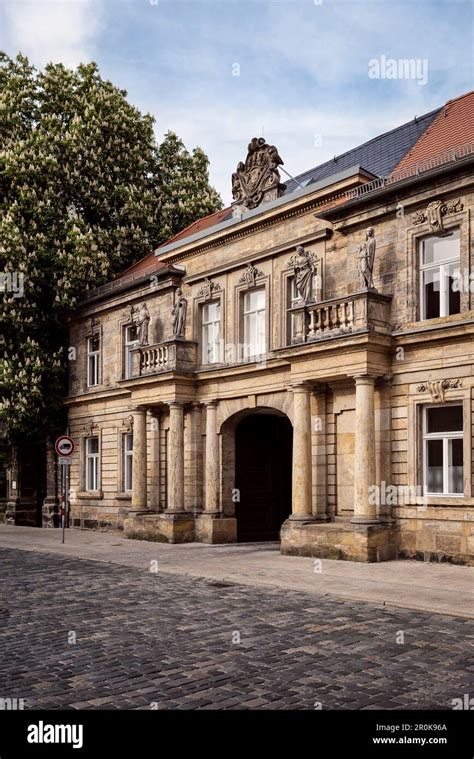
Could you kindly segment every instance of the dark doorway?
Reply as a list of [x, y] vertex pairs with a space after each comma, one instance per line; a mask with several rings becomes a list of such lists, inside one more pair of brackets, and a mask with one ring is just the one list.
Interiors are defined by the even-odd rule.
[[237, 533], [237, 541], [263, 541], [278, 540], [281, 525], [291, 512], [292, 440], [292, 426], [286, 417], [267, 414], [254, 414], [243, 419], [238, 425], [235, 433], [236, 455], [236, 487], [240, 492], [240, 501], [236, 503]]

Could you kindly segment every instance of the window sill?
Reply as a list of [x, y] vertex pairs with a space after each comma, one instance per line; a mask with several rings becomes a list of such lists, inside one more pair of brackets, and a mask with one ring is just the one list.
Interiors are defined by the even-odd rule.
[[132, 497], [132, 493], [130, 492], [120, 492], [115, 495], [117, 500], [125, 500], [130, 501]]
[[[451, 508], [456, 508], [468, 506], [474, 506], [474, 497], [468, 496], [461, 494], [451, 495], [437, 494], [435, 495], [429, 495], [422, 497], [418, 497], [413, 500], [413, 505], [421, 507], [431, 506], [435, 506]], [[408, 504], [409, 507], [412, 504]]]
[[76, 494], [76, 499], [90, 500], [94, 500], [103, 499], [104, 496], [103, 491], [99, 490], [97, 491], [81, 491]]

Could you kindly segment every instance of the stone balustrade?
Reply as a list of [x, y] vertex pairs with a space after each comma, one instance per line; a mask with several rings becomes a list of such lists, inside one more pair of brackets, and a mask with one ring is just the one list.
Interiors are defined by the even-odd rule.
[[388, 334], [391, 297], [381, 294], [374, 290], [362, 290], [345, 297], [294, 306], [291, 311], [294, 320], [292, 344], [324, 339], [369, 330]]
[[132, 377], [152, 375], [170, 371], [194, 371], [196, 364], [196, 360], [197, 346], [195, 342], [186, 340], [171, 340], [145, 346], [139, 346], [132, 351], [132, 366], [133, 368]]
[[169, 346], [166, 344], [153, 346], [140, 349], [140, 375], [169, 370]]

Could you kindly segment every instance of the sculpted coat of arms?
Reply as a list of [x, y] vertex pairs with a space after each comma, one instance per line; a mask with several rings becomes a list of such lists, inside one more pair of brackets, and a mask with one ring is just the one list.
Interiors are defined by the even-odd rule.
[[239, 162], [236, 171], [232, 176], [232, 191], [235, 205], [242, 205], [249, 209], [255, 208], [263, 202], [275, 199], [281, 195], [287, 186], [280, 183], [280, 175], [278, 168], [283, 162], [275, 146], [271, 146], [266, 143], [264, 138], [253, 138], [248, 146], [248, 153], [245, 163]]

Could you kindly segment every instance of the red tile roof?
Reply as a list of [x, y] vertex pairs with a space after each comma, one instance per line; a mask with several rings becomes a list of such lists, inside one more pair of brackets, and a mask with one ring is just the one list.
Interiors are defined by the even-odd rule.
[[231, 217], [232, 213], [232, 207], [228, 207], [208, 215], [192, 223], [161, 245], [160, 247], [170, 244], [197, 233], [215, 225]]
[[448, 101], [428, 128], [393, 170], [394, 174], [411, 168], [418, 164], [444, 152], [474, 141], [474, 90], [455, 99]]
[[[158, 247], [162, 247], [192, 235], [205, 229], [211, 227], [228, 218], [232, 215], [232, 208], [228, 207], [208, 215], [192, 223], [178, 233], [167, 240]], [[161, 262], [157, 259], [154, 250], [146, 256], [118, 275], [117, 279], [127, 278], [130, 275], [134, 275], [150, 273], [152, 268], [156, 271], [168, 265]]]

